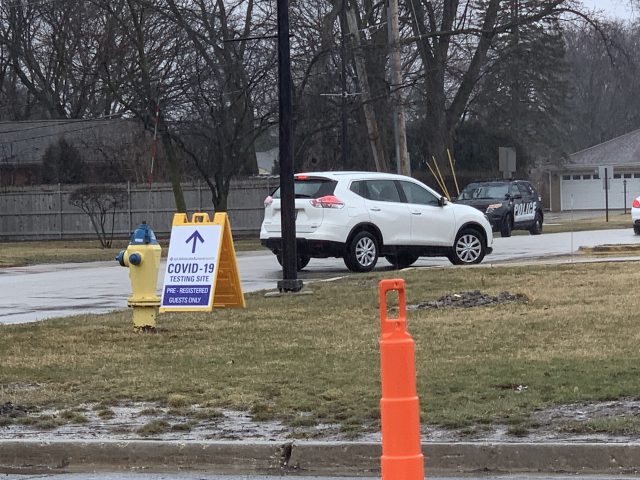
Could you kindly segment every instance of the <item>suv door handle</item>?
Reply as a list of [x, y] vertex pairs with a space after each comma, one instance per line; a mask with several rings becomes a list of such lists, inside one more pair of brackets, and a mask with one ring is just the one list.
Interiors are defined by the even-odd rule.
[[382, 210], [378, 207], [371, 207], [371, 209], [369, 210], [377, 212], [381, 211]]
[[412, 211], [412, 213], [411, 211], [412, 215], [422, 215], [422, 212], [418, 211]]

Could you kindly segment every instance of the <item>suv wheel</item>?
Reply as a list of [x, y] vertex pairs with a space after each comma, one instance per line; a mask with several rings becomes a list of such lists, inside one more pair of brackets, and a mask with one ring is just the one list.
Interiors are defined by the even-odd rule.
[[636, 235], [640, 235], [640, 226], [634, 226], [633, 229], [634, 227], [634, 232]]
[[462, 265], [477, 264], [481, 262], [484, 257], [486, 252], [486, 248], [484, 240], [479, 232], [470, 228], [466, 228], [458, 233], [452, 249], [448, 256], [449, 261], [456, 265]]
[[[306, 255], [298, 255], [297, 260], [297, 270], [300, 271], [304, 269], [307, 266], [310, 261], [310, 257]], [[283, 266], [283, 262], [282, 255], [277, 253], [276, 257], [278, 262], [281, 266]]]
[[351, 241], [347, 246], [347, 250], [344, 257], [345, 264], [349, 270], [356, 272], [367, 272], [372, 270], [375, 266], [379, 255], [377, 239], [370, 233], [366, 231], [361, 231], [355, 235]]
[[501, 237], [509, 237], [511, 236], [512, 228], [512, 219], [510, 214], [506, 214], [504, 218], [503, 223], [502, 222], [500, 233], [501, 233]]
[[401, 254], [389, 255], [385, 256], [386, 260], [397, 269], [400, 269], [408, 267], [415, 263], [420, 256], [414, 254], [408, 253], [399, 253]]
[[542, 218], [540, 214], [541, 213], [536, 213], [533, 225], [532, 226], [529, 230], [531, 235], [540, 235], [542, 232]]

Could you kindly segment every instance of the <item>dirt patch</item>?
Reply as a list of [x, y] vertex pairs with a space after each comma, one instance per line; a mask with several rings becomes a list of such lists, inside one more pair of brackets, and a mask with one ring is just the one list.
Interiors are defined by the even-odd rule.
[[[2, 411], [1, 419], [17, 413], [16, 421], [4, 425], [0, 421], [0, 439], [36, 439], [44, 441], [55, 439], [85, 439], [122, 440], [145, 439], [190, 441], [207, 440], [268, 441], [314, 440], [319, 441], [357, 441], [380, 442], [379, 428], [368, 427], [371, 432], [354, 437], [341, 433], [339, 425], [327, 424], [299, 427], [293, 427], [278, 421], [255, 422], [248, 412], [224, 410], [194, 422], [207, 409], [197, 406], [188, 407], [180, 411], [151, 403], [129, 403], [110, 407], [108, 416], [102, 415], [103, 409], [97, 405], [87, 404], [78, 406], [74, 411], [82, 411], [85, 419], [80, 423], [68, 423], [40, 429], [37, 422], [25, 422], [24, 420], [44, 416], [50, 419], [62, 419], [70, 417], [65, 412], [52, 409], [31, 410], [8, 403], [1, 405]], [[599, 431], [592, 428], [575, 428], [601, 420], [618, 420], [640, 419], [640, 400], [623, 399], [615, 401], [583, 403], [559, 406], [535, 412], [527, 423], [518, 426], [501, 424], [471, 426], [459, 429], [449, 429], [428, 425], [422, 425], [422, 439], [426, 442], [480, 441], [485, 442], [551, 442], [562, 441], [627, 442], [638, 438], [638, 431]], [[496, 388], [512, 388], [527, 391], [521, 386], [504, 385]]]
[[27, 415], [31, 409], [27, 407], [19, 405], [14, 406], [11, 402], [7, 402], [0, 405], [0, 417], [4, 416], [10, 418], [22, 417]]
[[441, 297], [437, 300], [408, 305], [406, 310], [429, 309], [436, 309], [453, 307], [454, 308], [468, 308], [480, 306], [487, 306], [515, 302], [528, 302], [528, 297], [523, 294], [514, 294], [507, 292], [502, 292], [496, 295], [485, 294], [478, 290], [449, 294]]
[[582, 246], [578, 249], [581, 253], [590, 254], [622, 254], [620, 253], [638, 254], [640, 251], [640, 245], [636, 244], [606, 244], [602, 245], [598, 245], [593, 247], [586, 247]]

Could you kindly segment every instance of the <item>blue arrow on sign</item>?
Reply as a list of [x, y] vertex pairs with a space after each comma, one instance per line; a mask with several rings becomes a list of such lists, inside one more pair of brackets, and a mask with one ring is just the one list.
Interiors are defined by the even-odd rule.
[[197, 243], [198, 239], [201, 243], [204, 243], [204, 239], [196, 229], [193, 234], [186, 239], [185, 243], [188, 243], [192, 241], [193, 241], [192, 249], [192, 253], [195, 253]]

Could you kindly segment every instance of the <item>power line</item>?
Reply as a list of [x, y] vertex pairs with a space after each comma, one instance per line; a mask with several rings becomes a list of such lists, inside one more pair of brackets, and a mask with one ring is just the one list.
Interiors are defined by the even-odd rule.
[[[62, 134], [72, 133], [87, 130], [100, 127], [102, 125], [90, 125], [81, 128], [66, 130], [62, 132], [58, 132], [47, 134], [12, 140], [7, 142], [0, 142], [0, 144], [9, 143], [17, 143], [39, 139], [43, 138], [59, 136]], [[2, 134], [6, 132], [0, 132], [0, 138]]]
[[[62, 126], [76, 123], [89, 122], [98, 122], [102, 120], [108, 120], [117, 116], [121, 116], [125, 113], [118, 113], [90, 119], [69, 119], [65, 121], [61, 120], [33, 120], [19, 121], [19, 123], [34, 123], [51, 122], [55, 122], [55, 124], [48, 124], [25, 128], [21, 128], [12, 130], [0, 131], [0, 134], [15, 133], [27, 131], [32, 130], [36, 130], [44, 128], [50, 128], [53, 126]], [[15, 123], [17, 122], [6, 121], [0, 122], [0, 124], [5, 123]]]

